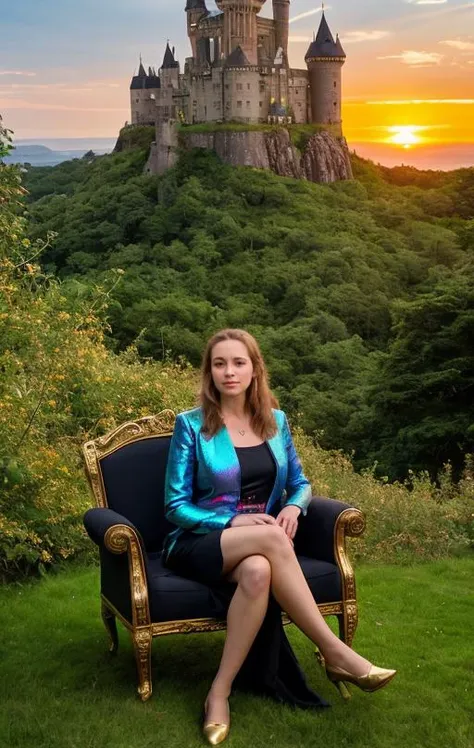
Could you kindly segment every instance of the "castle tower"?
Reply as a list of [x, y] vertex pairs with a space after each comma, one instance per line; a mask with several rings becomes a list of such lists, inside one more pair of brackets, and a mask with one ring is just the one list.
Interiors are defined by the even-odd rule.
[[155, 71], [150, 68], [147, 75], [140, 57], [139, 69], [137, 75], [133, 76], [130, 86], [131, 114], [131, 120], [132, 124], [154, 124], [155, 118], [156, 100], [160, 92], [160, 80]]
[[197, 59], [197, 28], [198, 22], [203, 16], [207, 15], [207, 9], [205, 4], [205, 0], [187, 0], [185, 11], [187, 15], [187, 30], [191, 45], [193, 58]]
[[342, 123], [341, 112], [342, 92], [341, 88], [342, 74], [342, 66], [347, 58], [338, 37], [334, 40], [323, 12], [319, 29], [305, 56], [305, 60], [309, 71], [309, 76], [311, 107], [311, 118], [313, 123], [327, 125], [335, 125], [335, 133], [342, 136]]
[[162, 64], [160, 71], [161, 88], [166, 88], [170, 87], [174, 88], [178, 88], [179, 82], [179, 62], [175, 61], [174, 46], [172, 50], [167, 42]]
[[283, 51], [283, 59], [286, 64], [288, 57], [288, 48], [289, 24], [290, 0], [273, 0], [273, 14], [275, 26], [275, 43], [276, 51], [281, 47]]
[[266, 0], [216, 0], [216, 5], [224, 14], [222, 50], [226, 58], [239, 46], [247, 58], [250, 65], [258, 65], [257, 46], [258, 39], [257, 28], [257, 16]]

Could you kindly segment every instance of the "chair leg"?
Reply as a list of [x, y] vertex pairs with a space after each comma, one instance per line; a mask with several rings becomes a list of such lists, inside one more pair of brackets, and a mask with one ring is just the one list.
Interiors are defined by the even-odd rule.
[[151, 628], [147, 627], [132, 630], [132, 638], [134, 646], [139, 681], [138, 690], [139, 695], [142, 701], [147, 701], [150, 697], [152, 693], [151, 670], [151, 656], [152, 634]]
[[109, 649], [110, 652], [115, 654], [118, 649], [118, 637], [115, 614], [109, 608], [103, 600], [101, 606], [101, 613], [104, 624], [110, 640]]
[[341, 639], [347, 646], [351, 647], [357, 626], [358, 622], [358, 610], [357, 605], [354, 601], [353, 603], [344, 603], [344, 613], [337, 616], [339, 625], [339, 635]]

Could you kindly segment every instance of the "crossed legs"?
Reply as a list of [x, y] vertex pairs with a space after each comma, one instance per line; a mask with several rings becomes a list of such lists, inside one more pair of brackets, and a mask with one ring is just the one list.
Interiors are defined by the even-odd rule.
[[270, 590], [282, 609], [287, 612], [294, 623], [317, 645], [328, 664], [341, 667], [357, 676], [367, 673], [371, 664], [342, 642], [327, 625], [319, 611], [294, 552], [292, 544], [281, 527], [274, 525], [251, 525], [226, 529], [221, 535], [221, 546], [224, 562], [224, 572], [231, 581], [236, 581], [238, 585], [229, 607], [227, 622], [227, 634], [221, 662], [206, 701], [207, 718], [214, 722], [228, 722], [228, 708], [227, 701], [234, 679], [245, 659], [265, 616]]

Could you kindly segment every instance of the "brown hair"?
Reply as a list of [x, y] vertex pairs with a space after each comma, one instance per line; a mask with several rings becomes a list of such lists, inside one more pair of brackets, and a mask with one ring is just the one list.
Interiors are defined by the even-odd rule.
[[199, 397], [204, 416], [202, 431], [210, 436], [214, 436], [223, 424], [220, 412], [220, 394], [213, 381], [211, 368], [213, 347], [218, 343], [227, 340], [238, 340], [246, 346], [252, 363], [254, 376], [246, 392], [246, 409], [250, 416], [252, 428], [259, 437], [265, 440], [274, 436], [277, 430], [275, 418], [272, 411], [272, 407], [279, 408], [278, 401], [270, 390], [267, 370], [258, 343], [252, 335], [244, 330], [238, 329], [224, 329], [213, 335], [209, 340], [204, 351], [201, 368], [201, 387]]

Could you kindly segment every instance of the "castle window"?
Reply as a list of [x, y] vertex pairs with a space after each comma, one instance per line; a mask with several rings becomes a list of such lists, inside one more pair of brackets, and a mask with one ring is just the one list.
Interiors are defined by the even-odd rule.
[[263, 93], [265, 90], [265, 83], [264, 81], [260, 81], [259, 84], [259, 89], [260, 93]]
[[299, 94], [299, 90], [297, 89], [295, 89], [295, 94], [298, 95]]
[[242, 108], [242, 101], [237, 101], [237, 108]]
[[250, 90], [251, 88], [251, 87], [250, 83], [247, 83], [247, 89]]
[[250, 101], [247, 101], [246, 103], [246, 107], [249, 108], [250, 108]]
[[259, 101], [259, 107], [262, 108], [263, 106], [263, 102], [261, 101]]
[[243, 87], [242, 84], [243, 83], [237, 83], [236, 87], [238, 91], [241, 91]]
[[334, 81], [334, 88], [337, 88], [337, 83], [338, 82]]

